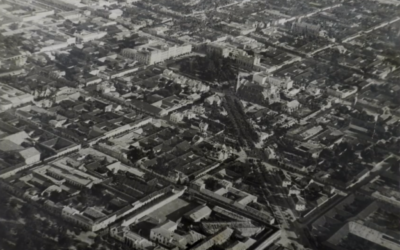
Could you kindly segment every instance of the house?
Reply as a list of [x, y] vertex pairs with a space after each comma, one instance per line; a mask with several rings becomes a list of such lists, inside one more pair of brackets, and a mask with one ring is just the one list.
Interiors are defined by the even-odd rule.
[[205, 113], [205, 108], [203, 106], [197, 105], [196, 106], [192, 106], [192, 109], [191, 110], [195, 113], [201, 115]]
[[199, 127], [200, 131], [202, 132], [206, 132], [208, 129], [208, 125], [209, 127], [208, 123], [202, 122], [200, 122]]
[[306, 208], [306, 202], [303, 197], [302, 197], [299, 195], [292, 195], [291, 197], [293, 200], [295, 204], [295, 209], [298, 211], [304, 211]]
[[205, 103], [209, 104], [210, 105], [217, 104], [215, 105], [220, 106], [222, 102], [222, 99], [218, 94], [214, 94], [216, 95], [213, 95], [205, 99]]
[[282, 172], [278, 172], [281, 173], [280, 176], [282, 181], [282, 185], [283, 187], [287, 187], [291, 185], [292, 183], [292, 181], [291, 176], [286, 173]]
[[301, 105], [297, 100], [293, 100], [285, 104], [285, 110], [290, 113], [292, 113], [298, 110], [301, 106]]
[[173, 123], [179, 123], [183, 120], [184, 116], [183, 114], [179, 112], [176, 112], [170, 115], [170, 121]]
[[289, 192], [288, 194], [289, 196], [294, 194], [295, 195], [299, 195], [301, 191], [300, 188], [299, 188], [295, 185], [294, 185], [289, 188]]

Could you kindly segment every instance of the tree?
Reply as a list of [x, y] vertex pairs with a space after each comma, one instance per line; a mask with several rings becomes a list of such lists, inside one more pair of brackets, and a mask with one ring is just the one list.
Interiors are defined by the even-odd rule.
[[373, 162], [375, 159], [375, 151], [373, 149], [369, 148], [367, 149], [366, 149], [361, 152], [361, 156], [363, 159], [365, 161], [369, 163]]
[[58, 239], [58, 242], [59, 246], [63, 247], [64, 248], [69, 248], [72, 244], [73, 242], [70, 237], [67, 236], [69, 235], [63, 234], [65, 235], [60, 235]]
[[67, 232], [64, 232], [64, 234], [58, 232], [56, 228], [49, 225], [50, 226], [45, 226], [45, 223], [43, 226], [43, 229], [48, 236], [54, 238], [58, 236], [56, 235], [63, 235]]
[[178, 95], [182, 92], [182, 88], [180, 84], [171, 83], [173, 84], [170, 85], [166, 87], [168, 88], [166, 88], [170, 93], [174, 95]]
[[87, 192], [83, 191], [84, 189], [80, 192], [80, 193], [77, 199], [80, 203], [85, 204], [86, 204], [88, 200], [88, 196]]
[[91, 246], [92, 249], [99, 249], [99, 248], [101, 245], [102, 240], [100, 236], [98, 234], [94, 239], [94, 241], [92, 245]]
[[150, 150], [148, 154], [147, 155], [148, 159], [154, 159], [156, 157], [153, 151], [154, 150]]
[[9, 202], [9, 206], [14, 209], [17, 207], [18, 203], [15, 199], [11, 198]]
[[179, 72], [188, 73], [188, 74], [192, 73], [190, 69], [191, 68], [187, 66], [189, 65], [184, 61], [183, 60], [180, 64], [179, 70], [181, 71]]
[[80, 235], [82, 231], [79, 227], [75, 226], [74, 228], [73, 226], [73, 231], [75, 235]]
[[218, 181], [213, 178], [209, 178], [204, 181], [204, 182], [207, 189], [212, 190], [216, 190], [219, 186], [219, 185]]
[[10, 229], [5, 226], [5, 224], [1, 224], [0, 222], [0, 236], [1, 234], [3, 238], [4, 237], [8, 234]]
[[129, 160], [133, 163], [134, 163], [139, 160], [143, 158], [145, 156], [143, 152], [139, 149], [135, 147], [133, 147], [129, 150], [131, 151], [128, 151], [127, 155]]
[[[67, 233], [67, 229], [63, 226], [59, 226], [61, 227], [58, 227], [57, 231], [59, 235], [65, 235]], [[54, 231], [56, 231], [55, 229]]]
[[11, 220], [17, 220], [19, 217], [18, 211], [15, 210], [11, 208], [7, 208], [5, 214], [6, 219]]

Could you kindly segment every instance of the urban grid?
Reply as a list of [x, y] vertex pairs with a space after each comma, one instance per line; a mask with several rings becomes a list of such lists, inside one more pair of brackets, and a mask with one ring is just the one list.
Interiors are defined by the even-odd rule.
[[400, 250], [400, 0], [0, 0], [0, 250], [304, 250]]

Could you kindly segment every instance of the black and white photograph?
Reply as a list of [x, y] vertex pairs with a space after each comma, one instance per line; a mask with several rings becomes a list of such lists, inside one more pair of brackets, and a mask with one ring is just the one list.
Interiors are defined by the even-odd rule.
[[400, 0], [0, 0], [0, 250], [400, 250]]

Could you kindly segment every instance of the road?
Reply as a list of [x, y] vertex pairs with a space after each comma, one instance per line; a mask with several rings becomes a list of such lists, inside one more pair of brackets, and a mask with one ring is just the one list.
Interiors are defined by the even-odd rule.
[[342, 40], [342, 42], [344, 42], [345, 43], [355, 39], [361, 36], [372, 32], [376, 30], [387, 26], [396, 22], [400, 20], [400, 17], [396, 17], [398, 18], [393, 19], [390, 21], [382, 23], [372, 28], [365, 31], [361, 31], [349, 37]]
[[[252, 167], [254, 168], [252, 169], [259, 174], [258, 175], [261, 179], [262, 186], [259, 188], [261, 188], [264, 201], [266, 201], [268, 206], [269, 206], [272, 213], [279, 224], [283, 224], [285, 228], [289, 228], [289, 225], [280, 207], [276, 205], [277, 203], [276, 199], [275, 199], [274, 195], [269, 195], [273, 193], [269, 190], [269, 189], [266, 183], [270, 183], [266, 180], [264, 175], [262, 171], [259, 166]], [[272, 199], [274, 203], [272, 206], [268, 199]]]
[[[282, 181], [278, 175], [271, 176], [266, 170], [269, 169], [273, 166], [266, 163], [262, 162], [262, 165], [258, 167], [260, 175], [264, 177], [265, 183], [270, 183], [275, 187], [278, 187], [284, 198], [283, 200], [284, 206], [292, 211], [296, 211], [294, 208], [294, 204], [292, 204], [288, 201], [290, 200], [287, 194], [287, 190], [281, 185]], [[294, 231], [299, 238], [301, 244], [306, 247], [312, 245], [308, 237], [303, 228], [300, 224], [294, 223], [289, 222], [282, 211], [281, 206], [275, 206], [278, 215], [275, 216], [282, 218], [283, 226], [288, 229], [294, 229]], [[283, 202], [277, 200], [272, 194], [269, 198], [271, 198], [275, 204], [279, 204]], [[267, 185], [265, 184], [263, 185], [268, 189]], [[266, 178], [266, 176], [270, 176], [271, 178]]]
[[[284, 230], [290, 229], [294, 229], [294, 233], [298, 236], [299, 241], [303, 246], [307, 247], [312, 245], [312, 242], [310, 242], [308, 237], [304, 230], [300, 225], [295, 223], [289, 222], [282, 210], [281, 206], [275, 204], [283, 203], [276, 199], [275, 195], [269, 195], [267, 199], [264, 194], [264, 198], [267, 202], [270, 207], [276, 219], [278, 219]], [[275, 187], [279, 187], [280, 191], [283, 195], [284, 199], [283, 198], [284, 206], [293, 211], [293, 204], [290, 203], [287, 194], [287, 190], [281, 186], [281, 180], [276, 176], [271, 176], [267, 171], [267, 167], [271, 167], [263, 164], [266, 164], [262, 162], [262, 165], [255, 166], [257, 171], [263, 180], [263, 189], [268, 192], [271, 193], [266, 183], [271, 183]], [[274, 205], [271, 205], [268, 199], [273, 201]], [[271, 178], [267, 178], [268, 175]], [[277, 177], [278, 179], [274, 178]]]
[[[312, 57], [316, 54], [325, 50], [336, 46], [341, 44], [336, 43], [330, 44], [311, 52], [307, 53], [300, 52], [286, 47], [281, 45], [270, 43], [263, 37], [261, 37], [256, 34], [252, 34], [252, 36], [251, 37], [266, 43], [270, 46], [277, 48], [295, 55], [302, 57]], [[365, 31], [361, 31], [346, 38], [342, 40], [342, 43], [346, 43], [357, 38], [361, 36], [372, 32], [376, 30], [387, 26], [396, 22], [400, 21], [400, 17], [398, 17], [386, 22], [384, 22], [376, 26]], [[341, 5], [337, 5], [335, 8], [340, 6]], [[320, 11], [316, 12], [317, 13]]]

